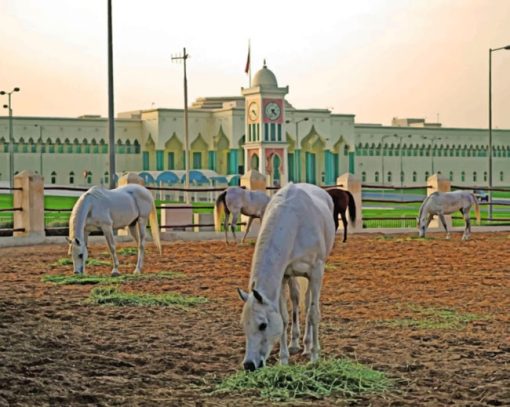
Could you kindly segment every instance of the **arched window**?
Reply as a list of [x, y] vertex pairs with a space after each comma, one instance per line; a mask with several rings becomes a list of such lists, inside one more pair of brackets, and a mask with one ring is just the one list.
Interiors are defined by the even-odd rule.
[[63, 146], [60, 139], [58, 137], [56, 141], [55, 140], [56, 149], [57, 153], [63, 153], [64, 149], [63, 151]]
[[127, 140], [125, 144], [126, 148], [126, 153], [128, 154], [132, 153], [132, 150], [130, 140]]
[[81, 144], [77, 138], [75, 138], [73, 142], [74, 152], [76, 153], [80, 153], [82, 152], [82, 148]]
[[104, 174], [104, 184], [109, 184], [109, 173], [107, 170]]
[[37, 151], [37, 143], [36, 145], [31, 137], [29, 140], [29, 144], [30, 152], [32, 153], [36, 153]]
[[374, 174], [374, 180], [377, 184], [379, 181], [379, 173], [377, 170]]
[[83, 141], [84, 149], [84, 153], [90, 153], [90, 145], [88, 143], [87, 139], [84, 139]]
[[500, 182], [503, 182], [504, 180], [504, 172], [502, 171], [500, 171]]
[[413, 182], [416, 182], [417, 180], [417, 172], [415, 171], [413, 171], [412, 178]]
[[135, 148], [135, 153], [138, 154], [140, 153], [140, 146], [137, 140], [135, 140], [133, 144]]
[[387, 174], [387, 182], [390, 183], [392, 182], [392, 174], [393, 173], [389, 172]]
[[72, 170], [69, 174], [69, 184], [74, 184], [75, 176], [75, 174]]
[[461, 182], [465, 182], [465, 171], [462, 171], [461, 174]]
[[430, 175], [428, 171], [426, 171], [425, 174], [425, 182], [428, 180], [429, 176]]
[[400, 182], [403, 183], [404, 181], [404, 171], [401, 171], [400, 174]]
[[90, 171], [88, 171], [87, 176], [87, 183], [90, 184], [92, 183], [92, 172]]
[[57, 175], [55, 171], [51, 172], [51, 184], [55, 184], [56, 182], [56, 177]]
[[484, 175], [483, 176], [484, 178], [484, 182], [487, 182], [488, 178], [487, 171], [484, 171]]
[[363, 171], [362, 174], [362, 181], [363, 183], [366, 182], [366, 171]]
[[92, 153], [96, 154], [99, 153], [99, 147], [96, 140], [94, 139], [93, 138], [91, 142], [92, 148]]
[[453, 181], [454, 175], [453, 171], [450, 171], [449, 174], [449, 180], [452, 181]]
[[66, 153], [73, 153], [73, 148], [72, 144], [71, 144], [69, 139], [65, 139], [64, 145], [65, 143], [65, 149]]
[[477, 173], [475, 170], [473, 173], [473, 182], [477, 182]]
[[99, 145], [100, 143], [100, 152], [103, 153], [108, 153], [108, 144], [105, 143], [104, 139], [101, 139]]

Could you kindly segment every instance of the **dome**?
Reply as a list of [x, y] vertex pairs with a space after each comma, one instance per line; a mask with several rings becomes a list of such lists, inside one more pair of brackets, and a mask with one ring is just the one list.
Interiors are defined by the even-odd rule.
[[265, 62], [263, 68], [258, 71], [255, 75], [253, 79], [252, 86], [278, 87], [277, 81], [275, 76], [273, 72], [267, 68]]

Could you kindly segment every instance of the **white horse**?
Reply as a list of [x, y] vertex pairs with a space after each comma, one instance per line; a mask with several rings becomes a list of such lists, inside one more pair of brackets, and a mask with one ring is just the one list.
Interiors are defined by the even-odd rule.
[[470, 236], [471, 232], [470, 209], [473, 204], [475, 208], [475, 214], [477, 219], [477, 223], [480, 224], [480, 214], [479, 205], [476, 196], [471, 192], [458, 190], [451, 192], [434, 192], [425, 199], [420, 207], [418, 221], [419, 237], [424, 237], [428, 226], [433, 218], [437, 214], [447, 234], [447, 240], [450, 236], [444, 215], [450, 214], [458, 210], [462, 213], [465, 221], [465, 228], [462, 240], [467, 240]]
[[[291, 183], [277, 192], [270, 201], [263, 219], [252, 262], [249, 286], [251, 293], [238, 289], [241, 299], [245, 302], [241, 320], [246, 337], [246, 349], [243, 364], [245, 370], [252, 370], [264, 366], [276, 340], [280, 338], [280, 364], [287, 364], [289, 356], [287, 341], [288, 312], [283, 286], [288, 280], [295, 281], [293, 277], [302, 276], [309, 280], [306, 296], [306, 323], [304, 339], [304, 354], [309, 354], [313, 363], [319, 359], [319, 323], [320, 319], [319, 300], [326, 259], [332, 249], [335, 238], [335, 226], [333, 218], [334, 204], [328, 193], [319, 187], [309, 184], [295, 184]], [[300, 348], [295, 337], [296, 331], [293, 326], [291, 349]]]
[[239, 213], [249, 217], [248, 223], [242, 241], [244, 241], [254, 218], [262, 218], [267, 205], [270, 199], [264, 192], [258, 191], [251, 191], [238, 187], [229, 187], [218, 196], [215, 205], [214, 216], [215, 230], [220, 232], [221, 228], [220, 218], [223, 211], [225, 214], [224, 223], [225, 237], [225, 241], [228, 242], [228, 226], [230, 213], [232, 213], [231, 229], [235, 240], [237, 241], [235, 230]]
[[69, 253], [73, 258], [74, 273], [83, 275], [86, 260], [88, 255], [87, 242], [89, 232], [97, 229], [102, 230], [107, 242], [113, 261], [112, 275], [119, 275], [118, 268], [119, 264], [116, 252], [113, 230], [129, 226], [131, 234], [138, 244], [138, 258], [134, 273], [140, 273], [142, 268], [144, 256], [144, 248], [147, 224], [149, 220], [153, 239], [161, 255], [161, 246], [157, 214], [152, 194], [143, 186], [136, 184], [128, 184], [112, 190], [108, 190], [96, 186], [91, 188], [81, 196], [75, 204], [72, 211], [69, 224]]

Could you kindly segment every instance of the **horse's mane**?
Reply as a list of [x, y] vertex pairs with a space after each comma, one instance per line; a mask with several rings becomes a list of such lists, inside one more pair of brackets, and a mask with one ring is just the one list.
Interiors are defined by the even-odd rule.
[[76, 235], [76, 231], [80, 232], [83, 230], [78, 230], [81, 226], [85, 224], [85, 221], [88, 214], [88, 210], [86, 208], [86, 203], [92, 198], [98, 199], [100, 200], [106, 197], [106, 189], [96, 186], [94, 186], [87, 191], [78, 199], [73, 208], [71, 214], [69, 221], [69, 236], [72, 240]]
[[424, 209], [426, 205], [431, 198], [436, 196], [440, 193], [436, 191], [431, 194], [432, 195], [427, 196], [423, 202], [422, 203], [419, 210], [419, 215], [418, 220], [422, 219]]

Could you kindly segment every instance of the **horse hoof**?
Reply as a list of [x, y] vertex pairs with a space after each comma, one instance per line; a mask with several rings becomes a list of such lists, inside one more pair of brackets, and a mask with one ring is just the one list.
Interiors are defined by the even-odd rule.
[[139, 269], [135, 269], [133, 273], [134, 274], [141, 274], [141, 270]]
[[120, 274], [118, 270], [114, 270], [113, 272], [112, 270], [111, 276], [120, 276]]
[[298, 354], [300, 350], [299, 346], [292, 346], [290, 347], [289, 348], [289, 352], [291, 355]]

